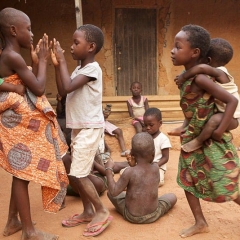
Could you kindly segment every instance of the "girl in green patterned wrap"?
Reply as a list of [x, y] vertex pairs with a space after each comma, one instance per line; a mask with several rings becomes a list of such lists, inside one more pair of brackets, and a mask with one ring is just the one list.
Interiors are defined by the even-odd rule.
[[[206, 201], [223, 202], [233, 200], [240, 205], [240, 199], [238, 186], [239, 168], [239, 160], [235, 149], [231, 141], [232, 137], [231, 132], [225, 132], [236, 108], [238, 100], [225, 90], [218, 86], [205, 75], [200, 74], [194, 78], [187, 80], [180, 89], [180, 93], [181, 97], [180, 104], [185, 117], [185, 126], [184, 130], [181, 134], [181, 145], [185, 144], [198, 136], [211, 116], [215, 113], [216, 108], [214, 102], [214, 97], [227, 104], [226, 108], [222, 121], [209, 140], [205, 142], [202, 148], [188, 153], [181, 150], [177, 180], [178, 184], [184, 189], [186, 197], [195, 219], [195, 224], [191, 227], [180, 232], [180, 237], [188, 237], [198, 233], [209, 231], [208, 226], [203, 214], [200, 204], [199, 197]], [[196, 25], [185, 25], [175, 37], [174, 46], [171, 52], [171, 57], [174, 65], [179, 66], [183, 65], [186, 70], [200, 63], [206, 55], [210, 45], [210, 34], [203, 28]]]

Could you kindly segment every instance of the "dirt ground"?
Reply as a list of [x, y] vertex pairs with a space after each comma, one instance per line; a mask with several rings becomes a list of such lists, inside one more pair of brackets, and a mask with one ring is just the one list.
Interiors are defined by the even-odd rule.
[[[124, 220], [114, 209], [105, 192], [101, 199], [114, 218], [113, 221], [103, 233], [95, 238], [104, 240], [122, 240], [126, 239], [137, 240], [141, 239], [150, 240], [174, 240], [181, 239], [178, 234], [184, 228], [191, 226], [194, 222], [194, 220], [186, 200], [183, 190], [177, 185], [176, 180], [177, 169], [179, 153], [179, 141], [178, 137], [170, 137], [173, 147], [170, 151], [170, 159], [167, 165], [168, 169], [165, 178], [165, 185], [159, 189], [159, 195], [170, 192], [177, 194], [178, 201], [172, 210], [154, 223], [143, 225], [132, 224]], [[36, 223], [36, 228], [59, 235], [59, 239], [64, 240], [74, 240], [85, 239], [82, 235], [85, 226], [84, 224], [73, 228], [63, 228], [60, 221], [74, 214], [82, 212], [82, 206], [80, 198], [67, 196], [66, 201], [66, 207], [57, 214], [45, 213], [42, 208], [41, 195], [41, 191], [40, 186], [34, 183], [30, 183], [29, 189], [31, 204], [31, 210], [33, 219]], [[240, 225], [238, 220], [240, 215], [240, 207], [234, 203], [230, 202], [219, 204], [201, 201], [203, 211], [210, 228], [210, 232], [193, 236], [188, 239], [194, 240], [210, 240], [239, 239], [240, 233]], [[7, 218], [11, 181], [11, 176], [0, 168], [0, 178], [2, 183], [0, 195], [1, 202], [0, 207], [1, 216], [0, 221], [0, 229], [3, 230]], [[117, 141], [114, 137], [105, 137], [113, 151], [112, 155], [113, 161], [124, 161], [124, 158], [119, 157], [119, 149]], [[124, 135], [128, 149], [130, 146], [130, 140], [133, 133], [133, 129], [125, 124], [119, 124], [124, 131]], [[0, 235], [0, 239], [19, 240], [21, 236], [21, 231], [11, 236], [7, 237]], [[166, 124], [162, 125], [162, 132], [166, 133], [168, 129], [179, 126], [179, 124]], [[238, 139], [240, 129], [233, 131], [234, 137], [234, 145], [239, 146], [240, 142]], [[115, 180], [119, 177], [116, 173]]]

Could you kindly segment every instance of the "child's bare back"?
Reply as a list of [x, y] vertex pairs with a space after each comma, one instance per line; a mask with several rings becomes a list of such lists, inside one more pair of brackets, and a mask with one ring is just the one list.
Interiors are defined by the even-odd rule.
[[[146, 223], [152, 223], [169, 211], [175, 204], [177, 200], [175, 194], [171, 193], [165, 194], [158, 198], [159, 174], [159, 169], [157, 164], [152, 163], [153, 161], [155, 152], [154, 143], [152, 136], [146, 132], [136, 133], [132, 140], [131, 161], [131, 167], [127, 167], [117, 182], [115, 182], [111, 172], [109, 170], [113, 171], [114, 162], [109, 161], [105, 164], [106, 168], [106, 174], [108, 182], [108, 196], [118, 212], [123, 215], [124, 219], [130, 222], [139, 224]], [[132, 166], [133, 161], [136, 161], [136, 165]], [[126, 188], [126, 193], [122, 191]]]
[[123, 172], [122, 177], [126, 177], [130, 179], [127, 186], [126, 197], [126, 206], [132, 215], [137, 216], [142, 216], [153, 212], [158, 206], [158, 200], [159, 170], [157, 164], [150, 163], [144, 164], [140, 162], [134, 167], [128, 168]]

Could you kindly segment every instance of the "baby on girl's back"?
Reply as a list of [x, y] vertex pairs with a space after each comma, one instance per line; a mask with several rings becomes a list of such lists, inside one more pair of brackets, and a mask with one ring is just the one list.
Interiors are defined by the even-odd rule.
[[[233, 117], [229, 123], [227, 131], [232, 130], [238, 127], [240, 118], [240, 104], [239, 100], [238, 87], [234, 82], [234, 78], [230, 75], [225, 66], [232, 58], [233, 54], [233, 50], [229, 42], [224, 39], [220, 38], [211, 39], [210, 46], [206, 59], [207, 64], [200, 64], [195, 66], [176, 77], [175, 82], [179, 87], [184, 84], [186, 80], [194, 77], [199, 74], [206, 74], [214, 78], [216, 83], [237, 98], [239, 102]], [[191, 141], [182, 145], [182, 149], [186, 152], [190, 152], [195, 150], [201, 147], [204, 141], [212, 137], [217, 140], [221, 139], [223, 132], [218, 127], [222, 120], [223, 114], [227, 105], [215, 98], [215, 102], [218, 112], [211, 117], [202, 131], [201, 134]], [[180, 136], [187, 122], [186, 118], [184, 124], [180, 127], [173, 130], [168, 133], [170, 135]]]

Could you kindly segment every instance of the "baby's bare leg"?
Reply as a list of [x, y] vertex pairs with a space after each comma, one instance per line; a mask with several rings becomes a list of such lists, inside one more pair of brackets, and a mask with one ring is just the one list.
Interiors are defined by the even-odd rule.
[[222, 113], [217, 113], [212, 116], [206, 124], [199, 136], [196, 137], [196, 138], [189, 142], [183, 145], [182, 146], [181, 148], [186, 152], [191, 152], [201, 147], [204, 141], [211, 137], [211, 136], [213, 132], [219, 125], [222, 119], [223, 115]]
[[190, 207], [195, 219], [195, 224], [191, 227], [187, 229], [182, 230], [181, 234], [179, 235], [183, 238], [189, 237], [196, 234], [201, 233], [205, 233], [209, 232], [209, 230], [208, 225], [202, 212], [201, 206], [198, 198], [197, 198], [189, 192], [185, 191], [185, 194], [186, 196]]

